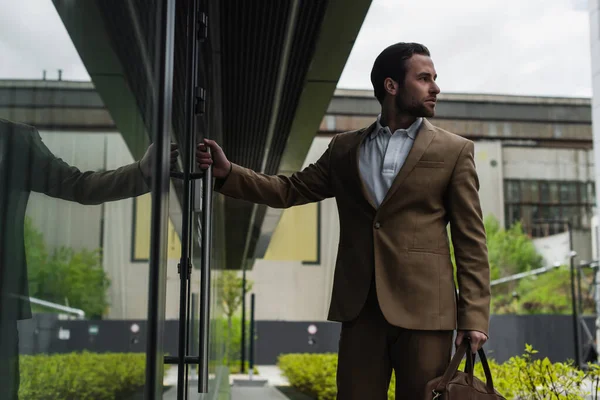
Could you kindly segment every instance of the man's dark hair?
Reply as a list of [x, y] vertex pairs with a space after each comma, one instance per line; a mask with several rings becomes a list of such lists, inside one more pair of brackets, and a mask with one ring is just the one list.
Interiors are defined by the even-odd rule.
[[375, 96], [382, 105], [386, 92], [384, 86], [384, 80], [389, 77], [395, 81], [402, 87], [404, 84], [406, 73], [406, 61], [416, 54], [431, 56], [427, 47], [418, 43], [408, 43], [400, 42], [388, 47], [379, 54], [374, 63], [371, 73], [371, 81], [373, 85]]

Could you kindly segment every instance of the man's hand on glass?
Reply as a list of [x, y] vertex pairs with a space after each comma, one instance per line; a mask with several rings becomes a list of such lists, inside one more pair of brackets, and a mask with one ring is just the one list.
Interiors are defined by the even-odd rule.
[[[152, 173], [152, 166], [155, 155], [155, 145], [151, 144], [146, 151], [139, 164], [143, 175], [147, 179], [151, 177]], [[178, 156], [179, 156], [178, 145], [174, 143], [171, 143], [170, 160], [170, 169], [173, 170], [176, 168]]]

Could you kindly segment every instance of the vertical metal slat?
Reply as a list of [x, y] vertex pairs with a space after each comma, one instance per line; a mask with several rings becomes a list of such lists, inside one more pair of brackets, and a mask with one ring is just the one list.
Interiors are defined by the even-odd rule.
[[181, 256], [179, 265], [180, 285], [178, 352], [178, 364], [177, 397], [182, 400], [187, 398], [188, 368], [185, 362], [188, 348], [188, 337], [189, 297], [191, 266], [190, 238], [191, 234], [191, 212], [192, 180], [190, 175], [193, 168], [193, 162], [195, 142], [196, 123], [195, 106], [195, 94], [197, 59], [197, 45], [195, 37], [197, 5], [195, 1], [189, 1], [187, 9], [186, 66], [186, 99], [184, 143], [183, 182], [182, 228], [181, 249]]
[[209, 347], [209, 330], [210, 308], [210, 274], [212, 226], [212, 198], [213, 194], [212, 181], [212, 170], [208, 168], [203, 178], [202, 203], [202, 238], [201, 277], [200, 310], [200, 343], [199, 366], [199, 380], [198, 389], [199, 393], [208, 393], [208, 369]]
[[174, 45], [174, 34], [175, 0], [163, 0], [158, 2], [159, 6], [155, 21], [158, 28], [156, 37], [157, 49], [155, 53], [157, 89], [153, 97], [155, 104], [153, 112], [151, 128], [155, 147], [155, 156], [152, 179], [151, 238], [149, 272], [148, 332], [146, 354], [146, 366], [145, 399], [153, 400], [162, 397], [163, 356], [162, 352], [164, 308], [166, 293], [166, 276], [165, 263], [166, 249], [167, 208], [169, 184], [169, 168], [170, 142], [169, 135], [171, 123], [173, 55]]

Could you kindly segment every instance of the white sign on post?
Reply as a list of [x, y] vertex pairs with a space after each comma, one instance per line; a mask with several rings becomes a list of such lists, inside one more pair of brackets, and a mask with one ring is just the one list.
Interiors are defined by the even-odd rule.
[[64, 329], [61, 327], [59, 327], [58, 336], [59, 340], [69, 340], [70, 338], [70, 330], [66, 329]]

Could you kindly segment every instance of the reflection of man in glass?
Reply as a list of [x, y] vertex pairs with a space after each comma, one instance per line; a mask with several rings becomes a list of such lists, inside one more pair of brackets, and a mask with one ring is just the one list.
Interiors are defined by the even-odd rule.
[[[113, 171], [99, 172], [83, 172], [58, 158], [45, 146], [35, 128], [0, 119], [0, 399], [17, 399], [19, 383], [17, 320], [31, 318], [31, 310], [28, 298], [28, 285], [24, 238], [24, 219], [30, 191], [43, 193], [49, 196], [88, 205], [92, 205], [141, 195], [148, 192], [152, 161], [154, 152], [152, 144], [141, 160]], [[175, 165], [178, 153], [175, 145], [171, 145], [171, 167]]]

